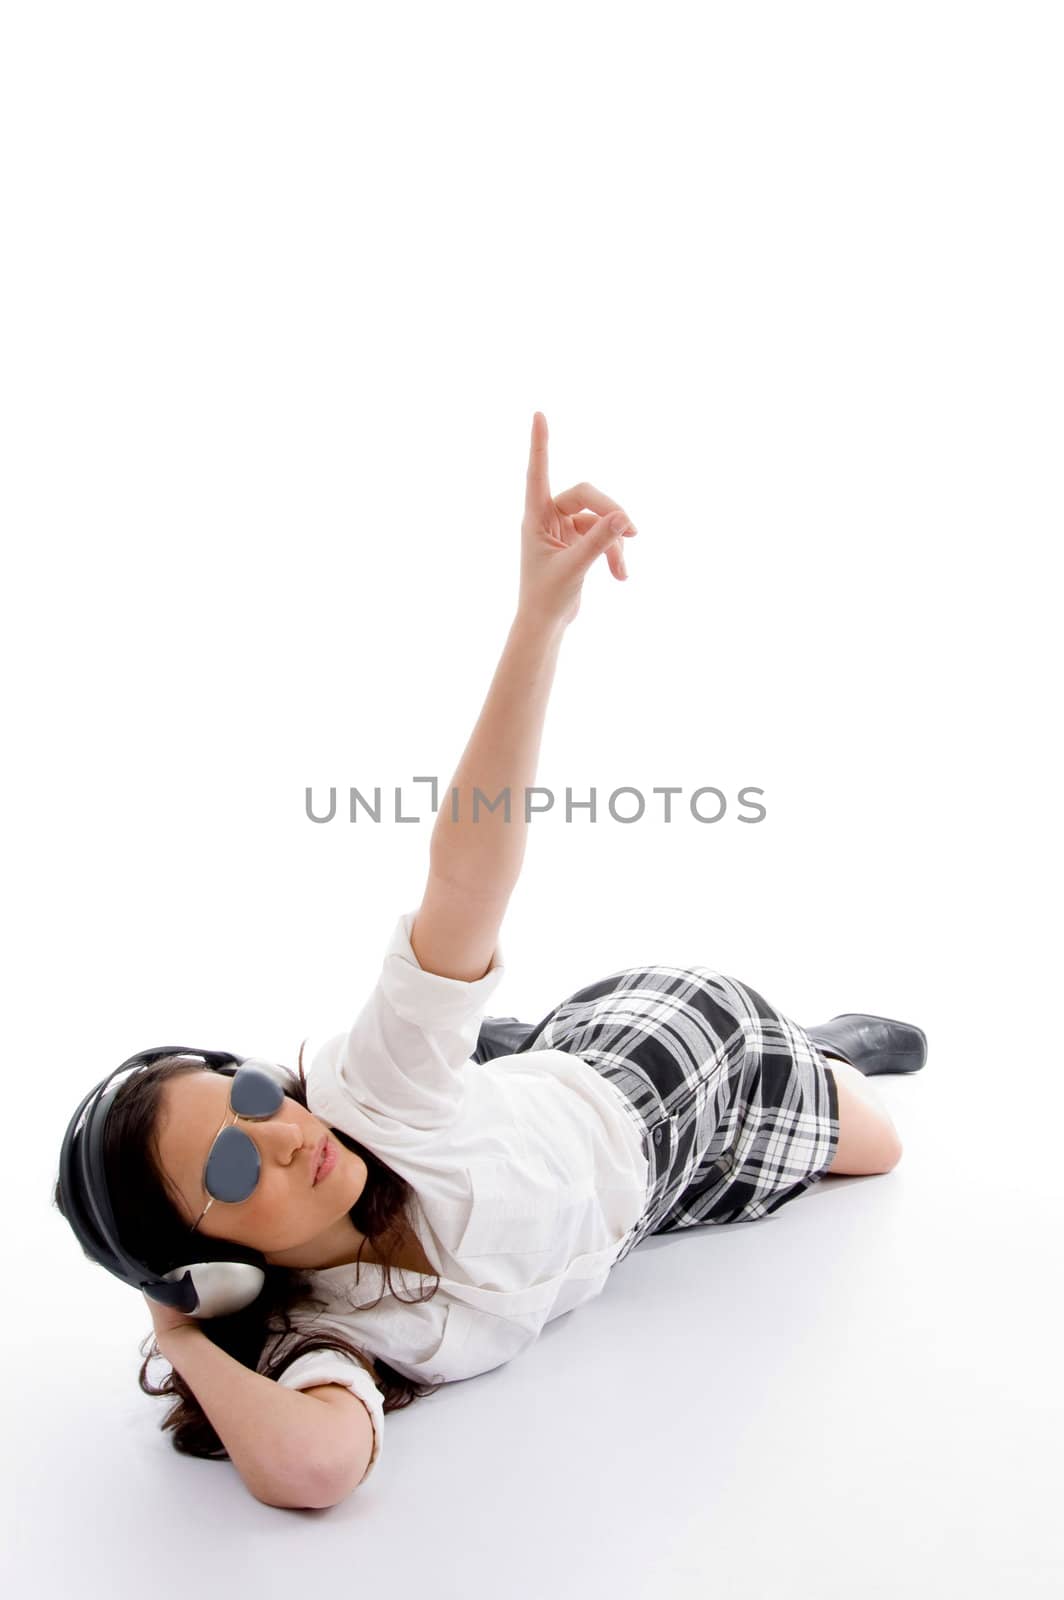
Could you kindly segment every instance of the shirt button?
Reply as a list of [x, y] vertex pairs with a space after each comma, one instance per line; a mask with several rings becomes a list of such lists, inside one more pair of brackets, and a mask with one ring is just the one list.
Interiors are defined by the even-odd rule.
[[654, 1139], [655, 1143], [660, 1144], [661, 1142], [663, 1130], [659, 1127], [654, 1132]]

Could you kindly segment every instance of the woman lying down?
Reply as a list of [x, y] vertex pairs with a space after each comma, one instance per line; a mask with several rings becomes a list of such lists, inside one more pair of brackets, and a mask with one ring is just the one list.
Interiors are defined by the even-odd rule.
[[[364, 1482], [381, 1457], [384, 1415], [448, 1382], [487, 1372], [524, 1351], [546, 1323], [600, 1294], [612, 1269], [649, 1234], [766, 1217], [828, 1173], [887, 1173], [900, 1159], [900, 1139], [868, 1076], [922, 1067], [927, 1043], [919, 1027], [859, 1013], [804, 1030], [746, 984], [705, 966], [635, 965], [589, 981], [531, 1026], [486, 1015], [504, 971], [499, 932], [525, 851], [524, 790], [531, 786], [561, 639], [578, 613], [584, 574], [603, 555], [614, 580], [626, 579], [623, 541], [637, 532], [615, 500], [584, 482], [553, 498], [548, 483], [546, 419], [533, 417], [516, 612], [480, 716], [451, 784], [456, 803], [439, 810], [421, 905], [397, 917], [376, 983], [349, 1032], [300, 1050], [298, 1071], [220, 1051], [164, 1046], [132, 1056], [85, 1096], [66, 1129], [54, 1199], [88, 1255], [146, 1295], [156, 1339], [139, 1372], [144, 1392], [174, 1398], [164, 1424], [181, 1452], [230, 1459], [255, 1498], [278, 1507], [329, 1507]], [[492, 799], [508, 788], [517, 803], [471, 816], [473, 788]], [[146, 1375], [157, 1355], [171, 1368], [157, 1388]]]

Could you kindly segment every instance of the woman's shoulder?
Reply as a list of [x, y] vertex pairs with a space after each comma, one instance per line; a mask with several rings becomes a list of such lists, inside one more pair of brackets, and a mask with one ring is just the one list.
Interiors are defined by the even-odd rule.
[[372, 1357], [362, 1344], [353, 1318], [338, 1315], [335, 1310], [323, 1313], [319, 1303], [308, 1300], [286, 1307], [283, 1315], [275, 1314], [267, 1320], [263, 1350], [258, 1365], [260, 1370], [268, 1366], [275, 1367], [301, 1351], [308, 1340], [317, 1348], [330, 1346], [360, 1362], [378, 1383], [382, 1380]]

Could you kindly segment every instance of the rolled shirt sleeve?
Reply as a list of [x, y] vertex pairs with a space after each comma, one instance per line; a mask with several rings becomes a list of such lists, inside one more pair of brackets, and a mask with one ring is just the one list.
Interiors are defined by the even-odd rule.
[[384, 1420], [383, 1397], [371, 1374], [353, 1357], [340, 1350], [317, 1349], [293, 1360], [276, 1381], [287, 1387], [300, 1390], [322, 1384], [337, 1383], [345, 1386], [365, 1404], [373, 1426], [373, 1443], [371, 1457], [360, 1483], [365, 1482], [380, 1456]]
[[[502, 945], [497, 942], [490, 967], [480, 979], [469, 982], [428, 972], [419, 965], [410, 940], [417, 909], [400, 914], [389, 940], [377, 982], [347, 1034], [332, 1037], [313, 1055], [307, 1079], [308, 1106], [319, 1116], [346, 1130], [345, 1112], [354, 1108], [384, 1140], [397, 1130], [432, 1134], [452, 1124], [461, 1110], [465, 1084], [464, 1068], [473, 1054], [490, 999], [505, 973]], [[349, 1128], [356, 1137], [369, 1130]]]

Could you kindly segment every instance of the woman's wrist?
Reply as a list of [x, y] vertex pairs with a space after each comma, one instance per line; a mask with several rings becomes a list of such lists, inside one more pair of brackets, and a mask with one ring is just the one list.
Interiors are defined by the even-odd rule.
[[511, 627], [511, 632], [544, 641], [559, 643], [567, 630], [568, 623], [564, 620], [543, 613], [526, 604], [518, 604]]
[[162, 1356], [173, 1364], [170, 1352], [172, 1348], [178, 1350], [187, 1347], [190, 1335], [194, 1341], [195, 1337], [206, 1338], [204, 1330], [195, 1322], [187, 1322], [156, 1333], [156, 1343]]

